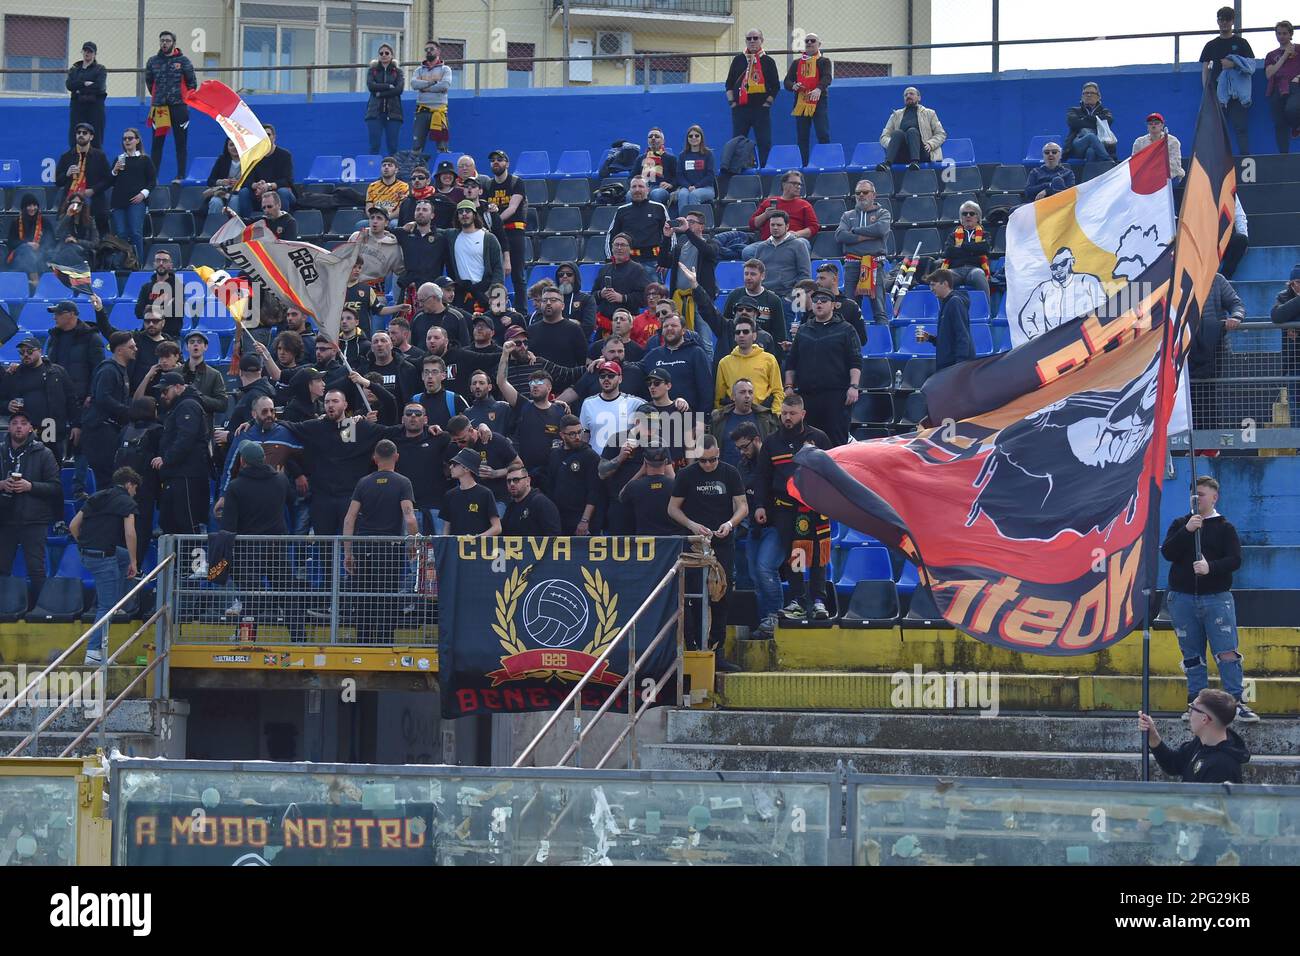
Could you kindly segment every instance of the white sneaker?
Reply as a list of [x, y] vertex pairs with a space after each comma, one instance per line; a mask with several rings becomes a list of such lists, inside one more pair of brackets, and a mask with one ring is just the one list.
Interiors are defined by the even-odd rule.
[[1259, 722], [1260, 718], [1256, 713], [1243, 703], [1238, 702], [1236, 709], [1236, 720], [1245, 723], [1252, 723]]
[[242, 603], [240, 599], [236, 598], [229, 607], [225, 610], [224, 615], [226, 617], [238, 617], [242, 611]]
[[84, 665], [97, 666], [102, 664], [104, 659], [102, 650], [92, 650], [88, 649], [85, 654]]

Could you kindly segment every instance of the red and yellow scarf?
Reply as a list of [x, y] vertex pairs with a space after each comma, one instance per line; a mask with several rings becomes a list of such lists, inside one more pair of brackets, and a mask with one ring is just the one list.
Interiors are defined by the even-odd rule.
[[[38, 245], [41, 241], [43, 228], [43, 219], [39, 209], [35, 216], [34, 231], [30, 241]], [[28, 241], [25, 232], [25, 214], [20, 212], [18, 223], [18, 237], [21, 242]]]
[[751, 95], [767, 93], [766, 86], [760, 58], [765, 54], [761, 48], [749, 58], [749, 64], [738, 91], [738, 103], [746, 106]]
[[[986, 241], [986, 235], [981, 225], [969, 232], [964, 227], [958, 226], [953, 234], [953, 246], [961, 247], [968, 240], [973, 243], [981, 243]], [[987, 277], [990, 273], [988, 255], [982, 255], [978, 263]], [[946, 269], [950, 267], [949, 260], [944, 259], [941, 266]]]
[[810, 57], [805, 55], [800, 60], [796, 68], [796, 78], [797, 100], [791, 115], [809, 117], [815, 113], [818, 103], [808, 100], [809, 94], [819, 86], [819, 67], [820, 53]]

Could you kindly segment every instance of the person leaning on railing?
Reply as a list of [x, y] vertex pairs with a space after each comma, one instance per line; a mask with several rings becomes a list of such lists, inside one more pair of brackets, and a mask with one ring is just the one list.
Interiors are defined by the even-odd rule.
[[[78, 544], [82, 564], [95, 580], [96, 620], [104, 617], [126, 592], [126, 581], [137, 577], [135, 524], [136, 504], [134, 499], [141, 483], [141, 476], [132, 469], [123, 467], [113, 472], [111, 486], [96, 492], [76, 515], [69, 526], [69, 533]], [[106, 621], [89, 636], [85, 657], [87, 666], [103, 663], [104, 642], [110, 622]]]

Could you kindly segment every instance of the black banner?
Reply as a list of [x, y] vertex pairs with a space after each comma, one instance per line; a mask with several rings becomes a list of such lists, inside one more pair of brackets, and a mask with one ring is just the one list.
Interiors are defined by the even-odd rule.
[[259, 806], [224, 804], [209, 808], [187, 808], [174, 803], [129, 803], [127, 807], [123, 866], [300, 866], [333, 865], [364, 866], [435, 865], [434, 804], [407, 804], [388, 810], [369, 810], [356, 806], [297, 804]]
[[[482, 713], [554, 711], [655, 588], [669, 574], [682, 551], [682, 540], [670, 538], [596, 537], [592, 538], [440, 537], [435, 544], [440, 593], [439, 668], [443, 717], [452, 718]], [[628, 661], [627, 642], [623, 642], [582, 690], [583, 708], [600, 706], [625, 675]], [[636, 637], [638, 658], [676, 609], [678, 588], [671, 584], [637, 622]], [[675, 664], [676, 638], [670, 634], [636, 677], [660, 680]], [[621, 695], [615, 706], [627, 706]]]

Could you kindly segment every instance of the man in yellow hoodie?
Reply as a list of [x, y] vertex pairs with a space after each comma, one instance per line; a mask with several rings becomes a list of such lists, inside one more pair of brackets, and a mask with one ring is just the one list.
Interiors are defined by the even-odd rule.
[[715, 406], [720, 407], [730, 401], [733, 386], [739, 379], [747, 379], [753, 383], [755, 402], [779, 415], [784, 397], [780, 368], [774, 356], [757, 344], [756, 338], [758, 307], [752, 299], [742, 298], [735, 306], [734, 336], [737, 344], [732, 351], [719, 362], [716, 379]]

